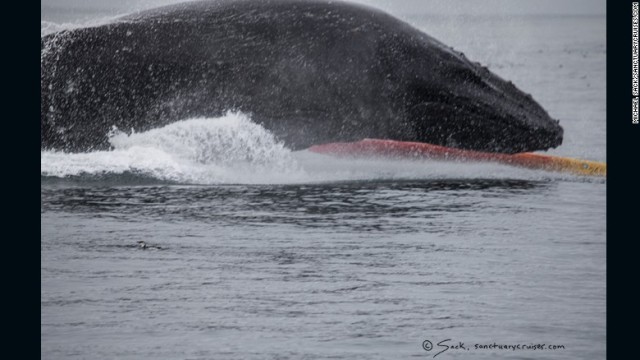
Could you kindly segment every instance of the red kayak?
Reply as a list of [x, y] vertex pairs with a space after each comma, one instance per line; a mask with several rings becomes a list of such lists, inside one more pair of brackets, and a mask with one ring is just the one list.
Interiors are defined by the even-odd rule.
[[374, 139], [366, 139], [357, 142], [331, 143], [311, 146], [308, 150], [317, 153], [341, 156], [351, 156], [355, 157], [364, 156], [378, 156], [400, 158], [412, 158], [457, 161], [480, 161], [493, 162], [527, 168], [553, 171], [566, 172], [579, 175], [606, 176], [606, 163], [535, 153], [522, 153], [514, 154], [492, 153], [465, 150], [424, 143]]

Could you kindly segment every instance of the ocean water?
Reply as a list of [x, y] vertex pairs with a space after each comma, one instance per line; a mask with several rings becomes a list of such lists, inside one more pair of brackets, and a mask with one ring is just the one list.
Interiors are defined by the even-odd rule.
[[[463, 342], [465, 349], [449, 348], [437, 359], [605, 359], [606, 180], [482, 163], [450, 163], [418, 160], [342, 159], [303, 151], [291, 152], [243, 113], [229, 113], [218, 119], [187, 119], [160, 129], [129, 135], [115, 131], [111, 138], [113, 151], [76, 154], [41, 152], [41, 358], [48, 359], [377, 359], [431, 358], [446, 347]], [[429, 14], [403, 15], [403, 18], [531, 93], [565, 128], [565, 142], [552, 153], [605, 162], [605, 16]], [[74, 7], [43, 11], [42, 33], [107, 20], [111, 13], [98, 6]], [[474, 348], [492, 344], [521, 345], [521, 349]], [[138, 240], [162, 249], [139, 249]]]

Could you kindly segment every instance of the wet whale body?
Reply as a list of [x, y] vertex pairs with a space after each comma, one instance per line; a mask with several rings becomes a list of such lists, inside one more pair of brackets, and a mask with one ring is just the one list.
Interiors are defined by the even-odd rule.
[[145, 131], [187, 118], [220, 116], [229, 111], [240, 111], [248, 114], [294, 151], [316, 144], [372, 138], [423, 142], [472, 150], [509, 153], [547, 149], [562, 144], [563, 129], [536, 101], [513, 85], [428, 35], [381, 11], [364, 6], [332, 1], [273, 0], [221, 1], [192, 2], [148, 10], [123, 17], [105, 25], [60, 31], [41, 38], [41, 148], [73, 152], [109, 149], [108, 133], [114, 126], [125, 131]]

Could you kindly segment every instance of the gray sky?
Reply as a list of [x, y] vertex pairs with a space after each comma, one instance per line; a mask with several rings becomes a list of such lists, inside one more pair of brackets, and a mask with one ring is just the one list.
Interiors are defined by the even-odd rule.
[[[489, 14], [502, 15], [542, 14], [561, 15], [604, 15], [606, 11], [606, 0], [601, 0], [350, 0], [374, 6], [396, 15], [426, 14], [449, 15], [485, 15]], [[179, 0], [112, 0], [108, 1], [100, 0], [41, 0], [41, 20], [71, 19], [93, 17], [97, 14], [104, 16], [116, 15], [172, 3], [183, 2]]]
[[606, 0], [600, 0], [351, 0], [351, 1], [369, 4], [386, 10], [390, 12], [406, 14], [415, 13], [429, 13], [453, 15], [464, 14], [470, 15], [481, 14], [514, 15], [527, 14], [554, 14], [563, 15], [570, 14], [583, 15], [606, 14]]

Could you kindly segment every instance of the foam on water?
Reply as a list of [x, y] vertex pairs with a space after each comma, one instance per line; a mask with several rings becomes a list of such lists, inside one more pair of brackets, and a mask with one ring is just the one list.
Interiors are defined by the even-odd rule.
[[201, 118], [189, 119], [170, 124], [164, 127], [141, 133], [127, 134], [116, 129], [110, 135], [110, 142], [114, 150], [74, 154], [46, 151], [41, 153], [41, 174], [47, 176], [94, 175], [108, 173], [122, 173], [129, 172], [146, 175], [158, 179], [178, 182], [203, 184], [237, 182], [247, 183], [272, 182], [280, 182], [300, 176], [300, 172], [289, 151], [262, 127], [252, 122], [244, 115], [237, 113], [230, 113], [220, 118]]
[[108, 136], [113, 150], [84, 153], [68, 153], [52, 151], [41, 151], [41, 175], [50, 177], [97, 176], [108, 174], [137, 174], [159, 180], [188, 184], [260, 184], [395, 179], [489, 178], [548, 179], [562, 176], [551, 173], [517, 168], [491, 163], [462, 163], [421, 160], [408, 160], [369, 158], [340, 158], [303, 151], [293, 152], [288, 149], [263, 127], [253, 122], [244, 114], [231, 112], [219, 118], [201, 118], [187, 119], [145, 132], [128, 134], [116, 129]]

